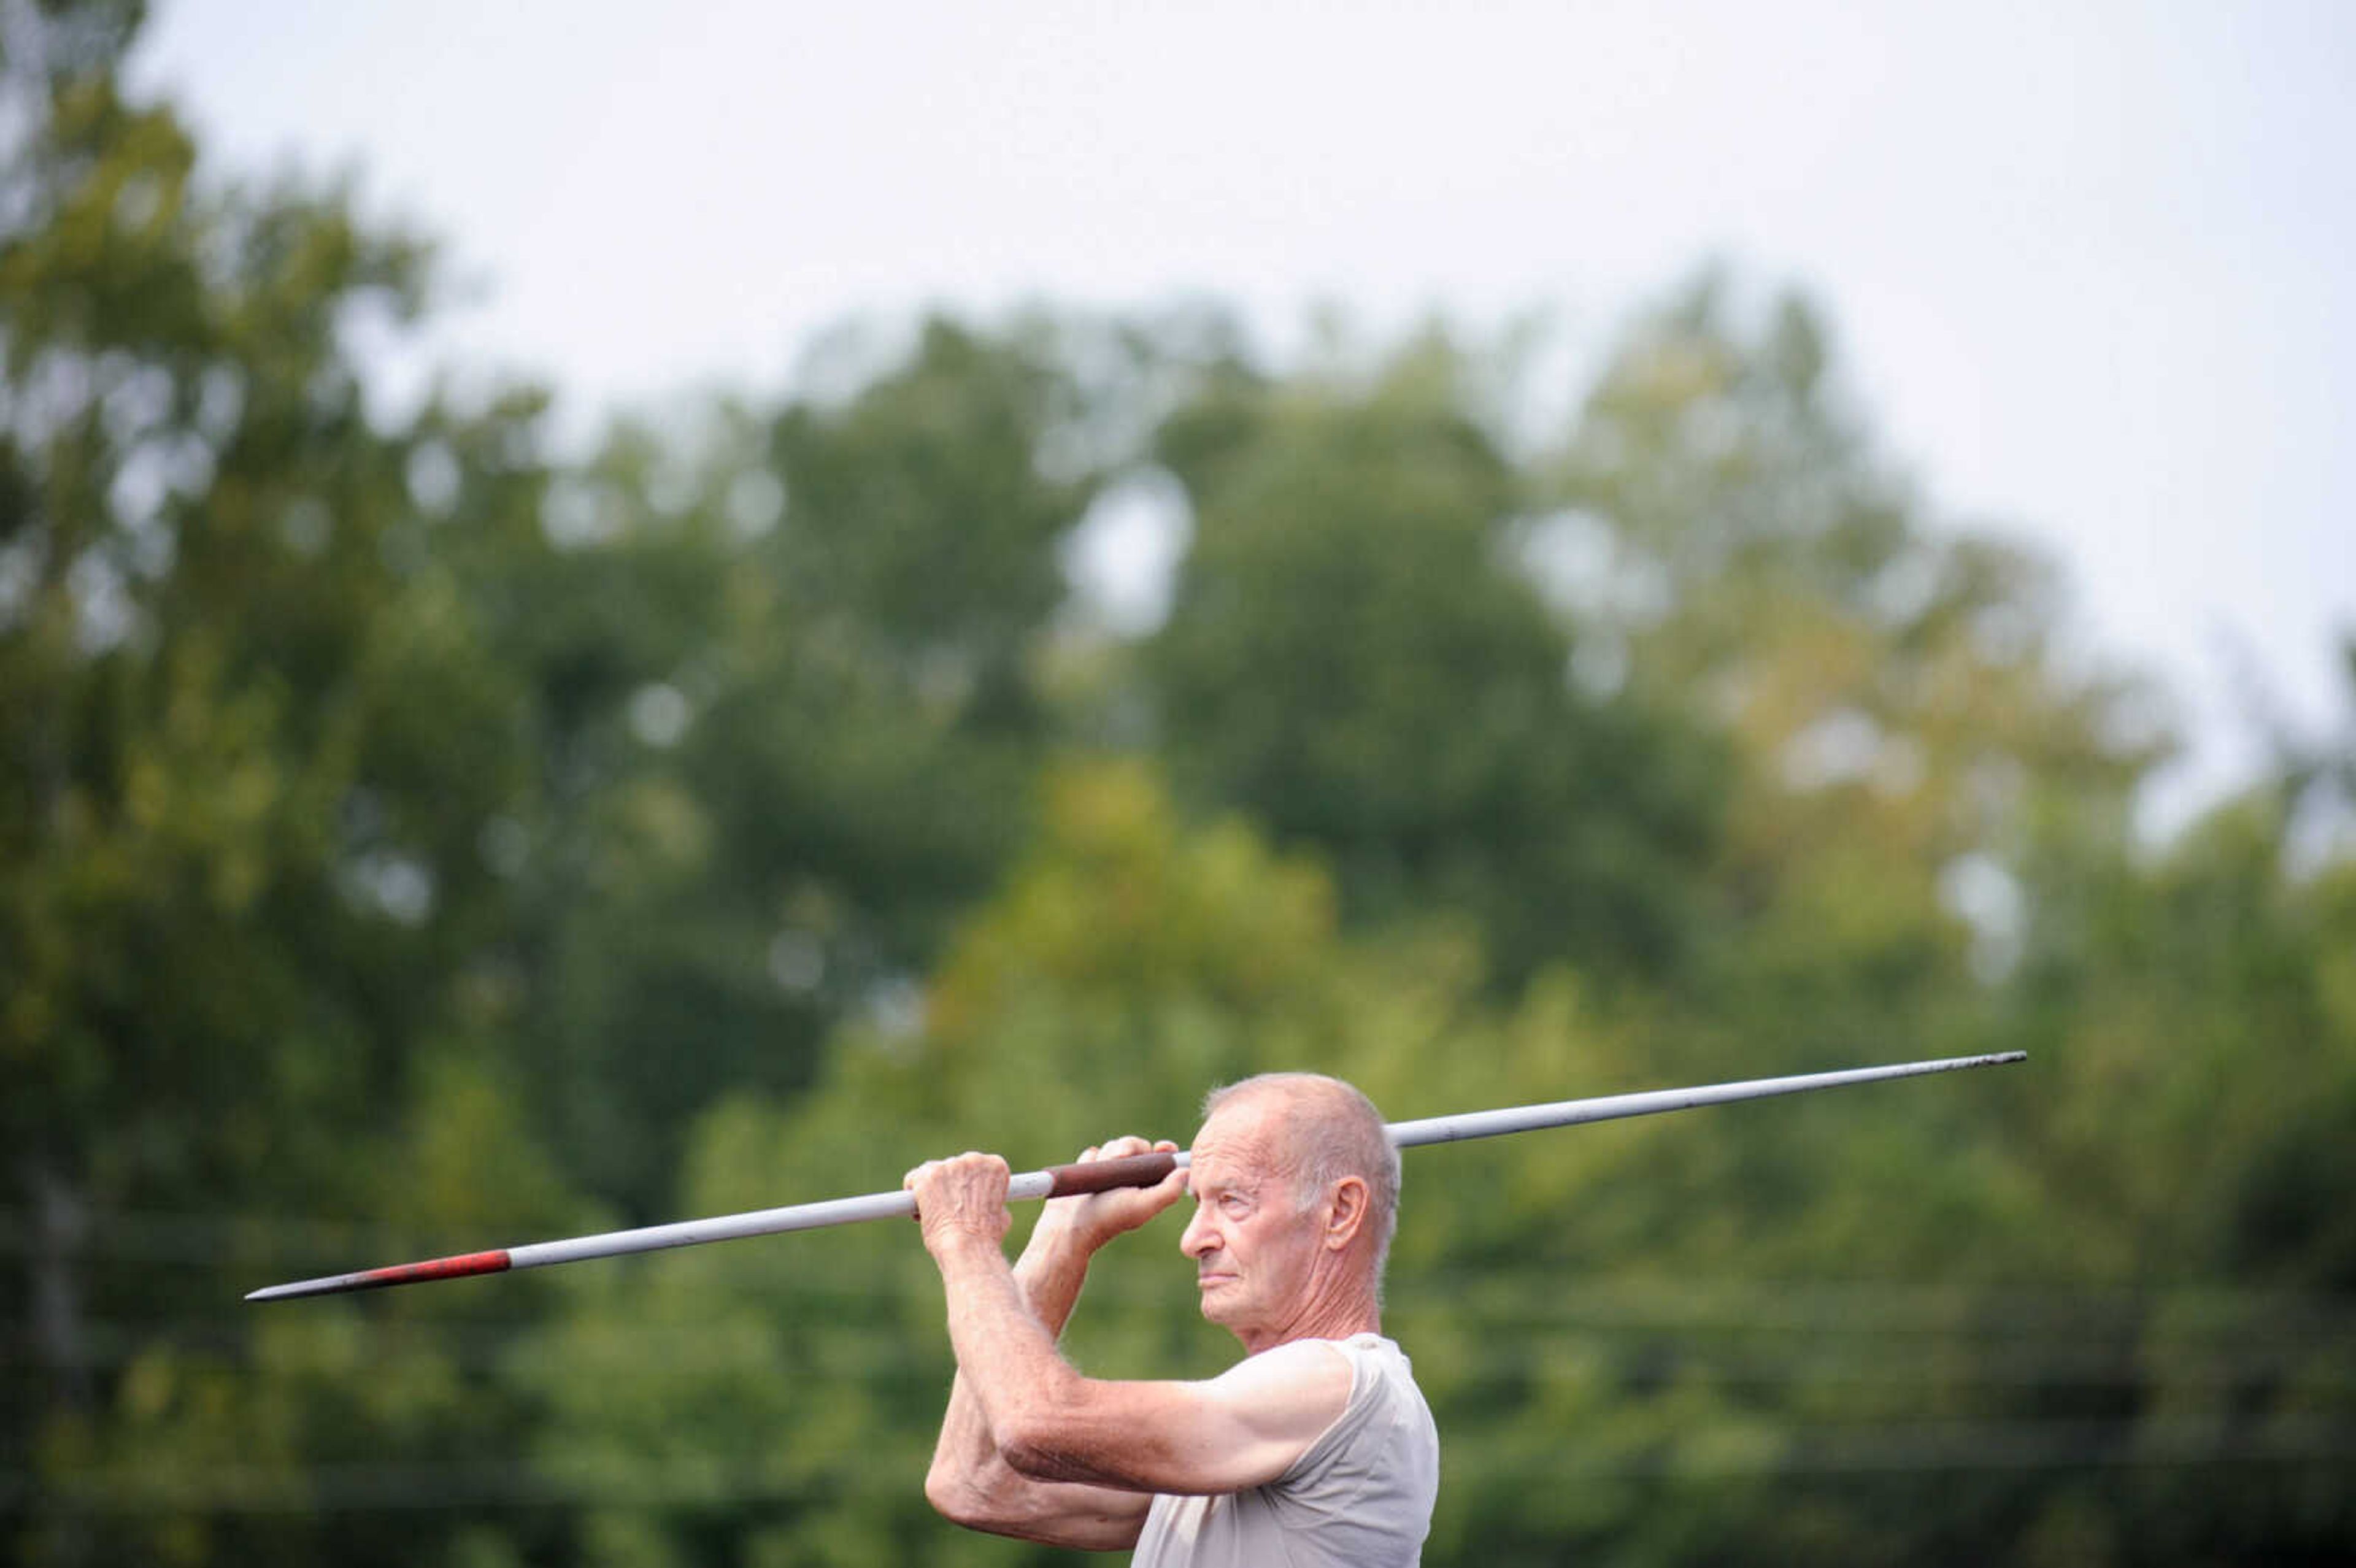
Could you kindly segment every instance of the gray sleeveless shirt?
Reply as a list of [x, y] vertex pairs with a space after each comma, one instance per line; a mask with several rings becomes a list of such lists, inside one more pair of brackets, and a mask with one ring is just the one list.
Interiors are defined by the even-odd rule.
[[1439, 1464], [1436, 1426], [1398, 1344], [1371, 1333], [1332, 1342], [1351, 1364], [1352, 1387], [1344, 1410], [1283, 1475], [1263, 1486], [1229, 1495], [1154, 1497], [1132, 1561], [1133, 1568], [1406, 1568], [1418, 1563], [1436, 1497]]

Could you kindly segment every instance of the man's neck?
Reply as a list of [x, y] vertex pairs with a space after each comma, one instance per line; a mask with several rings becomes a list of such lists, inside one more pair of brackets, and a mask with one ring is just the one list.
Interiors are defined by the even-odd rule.
[[1299, 1312], [1273, 1328], [1257, 1333], [1237, 1335], [1248, 1353], [1253, 1354], [1300, 1339], [1344, 1339], [1362, 1333], [1380, 1333], [1379, 1303], [1371, 1290], [1353, 1290], [1327, 1298], [1313, 1298], [1304, 1304]]

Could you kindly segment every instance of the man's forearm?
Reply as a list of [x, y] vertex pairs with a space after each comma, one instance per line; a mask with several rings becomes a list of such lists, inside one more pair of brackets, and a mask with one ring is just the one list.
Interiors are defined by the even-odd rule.
[[[1004, 1462], [982, 1403], [967, 1374], [960, 1369], [954, 1381], [934, 1459], [931, 1486], [958, 1488], [977, 1503], [1006, 1488], [1027, 1485], [1029, 1481]], [[1070, 1232], [1042, 1220], [1012, 1272], [1021, 1301], [1051, 1339], [1060, 1335], [1083, 1287], [1092, 1250]]]
[[[944, 1283], [949, 1334], [963, 1382], [977, 1398], [1002, 1448], [1004, 1424], [1010, 1413], [1025, 1401], [1050, 1398], [1077, 1376], [1055, 1350], [1055, 1328], [1036, 1309], [996, 1244], [978, 1239], [941, 1252], [937, 1257]], [[1064, 1267], [1046, 1267], [1034, 1275], [1058, 1328], [1076, 1298], [1079, 1285]]]
[[1043, 1217], [1012, 1271], [1027, 1306], [1053, 1339], [1060, 1337], [1084, 1285], [1094, 1248], [1070, 1231], [1053, 1226]]

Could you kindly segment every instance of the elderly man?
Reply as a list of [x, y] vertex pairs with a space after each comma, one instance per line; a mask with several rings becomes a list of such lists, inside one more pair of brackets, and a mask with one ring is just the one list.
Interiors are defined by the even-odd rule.
[[[926, 1493], [945, 1516], [969, 1527], [1074, 1548], [1136, 1551], [1135, 1564], [1365, 1568], [1418, 1562], [1438, 1484], [1437, 1432], [1403, 1354], [1379, 1333], [1379, 1280], [1396, 1215], [1398, 1162], [1376, 1108], [1351, 1085], [1312, 1074], [1270, 1074], [1214, 1093], [1185, 1169], [1150, 1189], [1119, 1189], [1050, 1201], [1017, 1264], [1004, 1261], [1008, 1166], [994, 1156], [969, 1154], [911, 1171], [926, 1244], [940, 1269], [958, 1371]], [[1083, 1377], [1055, 1348], [1097, 1248], [1142, 1224], [1190, 1190], [1196, 1204], [1180, 1247], [1196, 1264], [1202, 1313], [1240, 1339], [1247, 1358], [1209, 1381], [1108, 1381]], [[1144, 1140], [1125, 1137], [1083, 1154], [1084, 1160], [1147, 1152]]]

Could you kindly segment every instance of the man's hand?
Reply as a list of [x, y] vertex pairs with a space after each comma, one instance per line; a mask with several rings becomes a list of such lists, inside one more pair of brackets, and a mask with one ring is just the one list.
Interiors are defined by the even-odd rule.
[[[1033, 1242], [1044, 1239], [1067, 1241], [1089, 1254], [1117, 1236], [1144, 1225], [1186, 1192], [1186, 1173], [1177, 1169], [1153, 1187], [1116, 1189], [1048, 1200], [1033, 1233]], [[1151, 1143], [1140, 1136], [1124, 1136], [1082, 1151], [1076, 1163], [1085, 1164], [1154, 1152], [1176, 1152], [1178, 1145], [1167, 1140]]]
[[916, 1195], [925, 1246], [937, 1260], [978, 1241], [994, 1249], [1000, 1246], [1012, 1221], [1006, 1202], [1011, 1171], [1006, 1160], [995, 1155], [969, 1152], [948, 1160], [929, 1161], [906, 1173], [903, 1188]]

